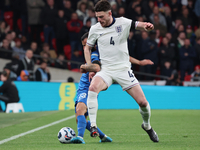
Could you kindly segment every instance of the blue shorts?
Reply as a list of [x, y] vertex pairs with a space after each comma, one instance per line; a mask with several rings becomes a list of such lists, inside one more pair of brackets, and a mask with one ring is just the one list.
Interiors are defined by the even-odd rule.
[[[88, 90], [83, 90], [85, 91], [77, 92], [77, 96], [75, 104], [75, 114], [76, 112], [76, 107], [79, 102], [83, 102], [87, 107], [87, 100], [88, 94]], [[85, 114], [85, 116], [88, 116], [88, 110]]]

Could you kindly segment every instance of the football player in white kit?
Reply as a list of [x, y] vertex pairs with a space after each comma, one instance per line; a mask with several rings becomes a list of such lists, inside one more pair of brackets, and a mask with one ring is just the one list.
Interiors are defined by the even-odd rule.
[[94, 137], [98, 136], [98, 132], [97, 128], [96, 119], [98, 107], [97, 96], [100, 91], [105, 90], [115, 81], [121, 85], [122, 89], [132, 96], [139, 105], [139, 110], [142, 116], [143, 120], [142, 127], [148, 134], [150, 138], [153, 142], [158, 142], [159, 139], [156, 133], [152, 128], [150, 124], [150, 114], [151, 116], [150, 106], [140, 86], [138, 81], [132, 72], [131, 67], [127, 45], [127, 41], [131, 27], [134, 27], [136, 29], [150, 31], [154, 29], [153, 24], [145, 22], [135, 22], [129, 19], [123, 17], [117, 18], [112, 17], [111, 7], [109, 2], [106, 0], [100, 0], [95, 6], [95, 11], [98, 23], [94, 25], [90, 28], [89, 35], [86, 46], [84, 50], [85, 59], [87, 64], [91, 64], [91, 50], [97, 41], [97, 43], [99, 50], [100, 58], [102, 66], [101, 67], [101, 71], [97, 72], [93, 78], [90, 85], [88, 95], [87, 103], [90, 121], [91, 123], [91, 136]]

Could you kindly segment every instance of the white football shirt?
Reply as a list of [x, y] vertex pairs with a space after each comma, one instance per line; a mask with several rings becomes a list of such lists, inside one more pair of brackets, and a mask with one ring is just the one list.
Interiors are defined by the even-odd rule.
[[91, 46], [92, 47], [97, 43], [99, 51], [102, 68], [109, 69], [119, 69], [132, 66], [131, 65], [129, 61], [129, 54], [128, 50], [127, 41], [129, 34], [132, 22], [132, 20], [122, 17], [118, 18], [115, 18], [115, 23], [108, 27], [102, 27], [100, 23], [99, 22], [91, 27], [89, 33], [89, 35], [87, 41], [87, 45]]

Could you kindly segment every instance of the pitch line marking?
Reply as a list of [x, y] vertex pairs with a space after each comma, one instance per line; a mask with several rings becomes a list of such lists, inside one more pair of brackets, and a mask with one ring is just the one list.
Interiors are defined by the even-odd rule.
[[40, 130], [54, 125], [65, 121], [71, 119], [75, 117], [75, 115], [72, 115], [72, 116], [59, 120], [43, 126], [36, 128], [20, 134], [16, 135], [6, 139], [0, 141], [0, 146], [2, 144], [18, 138], [26, 135]]
[[[106, 134], [109, 135], [116, 135], [114, 136], [119, 135], [124, 135], [122, 136], [127, 135], [146, 135], [144, 136], [148, 135], [145, 133], [143, 134]], [[160, 133], [157, 135], [170, 135], [172, 134], [164, 133]]]

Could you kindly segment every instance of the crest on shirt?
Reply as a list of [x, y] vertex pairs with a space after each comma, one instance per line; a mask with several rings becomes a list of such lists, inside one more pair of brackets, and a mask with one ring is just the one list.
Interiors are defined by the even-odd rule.
[[122, 26], [120, 25], [121, 26], [116, 26], [115, 29], [117, 33], [121, 33], [122, 31]]

